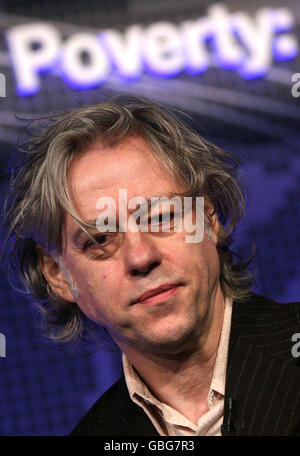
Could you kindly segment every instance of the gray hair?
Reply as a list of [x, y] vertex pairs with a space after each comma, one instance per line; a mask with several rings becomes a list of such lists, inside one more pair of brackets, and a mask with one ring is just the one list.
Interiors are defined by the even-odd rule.
[[187, 189], [185, 195], [204, 196], [210, 199], [221, 223], [217, 248], [220, 261], [220, 284], [225, 295], [241, 302], [248, 294], [252, 283], [252, 275], [248, 269], [250, 261], [234, 260], [234, 253], [229, 249], [235, 227], [243, 215], [245, 206], [245, 195], [239, 174], [240, 162], [228, 153], [197, 134], [181, 120], [171, 109], [143, 99], [119, 96], [106, 103], [85, 107], [51, 117], [52, 123], [41, 129], [40, 133], [18, 149], [22, 156], [21, 161], [12, 169], [9, 191], [6, 200], [2, 225], [3, 245], [2, 262], [7, 270], [11, 284], [31, 296], [39, 303], [48, 336], [56, 341], [70, 342], [83, 336], [88, 321], [77, 305], [63, 300], [52, 291], [41, 270], [38, 245], [59, 258], [62, 247], [62, 229], [67, 211], [86, 233], [91, 227], [79, 218], [70, 200], [67, 184], [67, 171], [74, 157], [85, 153], [86, 148], [96, 140], [105, 146], [118, 145], [126, 136], [135, 135], [143, 137], [152, 148], [156, 156]]

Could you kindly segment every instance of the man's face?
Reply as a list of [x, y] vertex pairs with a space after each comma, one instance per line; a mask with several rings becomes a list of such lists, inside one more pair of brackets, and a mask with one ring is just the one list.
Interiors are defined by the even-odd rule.
[[[95, 230], [93, 234], [106, 249], [107, 254], [92, 244], [85, 233], [74, 239], [74, 235], [78, 230], [78, 224], [67, 214], [63, 235], [64, 247], [62, 258], [79, 290], [79, 297], [76, 301], [81, 310], [92, 320], [104, 326], [123, 351], [129, 348], [143, 352], [163, 353], [164, 352], [175, 353], [197, 343], [210, 323], [213, 315], [215, 299], [220, 297], [219, 273], [219, 262], [214, 240], [205, 233], [203, 241], [199, 243], [186, 243], [186, 232], [133, 232], [113, 233], [107, 237]], [[128, 200], [136, 196], [147, 198], [154, 196], [166, 196], [184, 190], [178, 182], [156, 159], [149, 145], [141, 137], [128, 137], [117, 146], [105, 148], [96, 143], [89, 147], [83, 155], [74, 159], [68, 173], [68, 183], [73, 204], [83, 220], [95, 220], [101, 211], [95, 207], [100, 197], [111, 197], [115, 200], [118, 220], [119, 189], [126, 189]], [[145, 299], [142, 295], [148, 292], [153, 295]], [[214, 239], [217, 229], [217, 222], [213, 232]]]

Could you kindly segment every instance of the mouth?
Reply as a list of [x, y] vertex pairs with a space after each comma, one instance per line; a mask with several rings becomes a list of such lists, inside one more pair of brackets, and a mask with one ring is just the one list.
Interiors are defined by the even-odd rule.
[[180, 285], [180, 284], [176, 283], [178, 284], [165, 284], [158, 287], [150, 290], [144, 293], [136, 300], [131, 304], [144, 304], [153, 305], [158, 304], [165, 301], [171, 297], [177, 292]]

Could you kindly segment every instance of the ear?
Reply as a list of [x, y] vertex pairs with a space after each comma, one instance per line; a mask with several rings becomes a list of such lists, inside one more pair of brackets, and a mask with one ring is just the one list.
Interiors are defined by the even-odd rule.
[[220, 223], [218, 217], [218, 216], [212, 203], [208, 197], [204, 197], [204, 211], [208, 218], [209, 227], [213, 242], [216, 246], [218, 244], [220, 227]]
[[38, 253], [39, 257], [40, 266], [43, 274], [46, 280], [54, 293], [64, 300], [71, 302], [75, 302], [74, 298], [70, 289], [69, 284], [64, 275], [61, 267], [51, 254], [45, 252], [41, 246], [37, 246]]

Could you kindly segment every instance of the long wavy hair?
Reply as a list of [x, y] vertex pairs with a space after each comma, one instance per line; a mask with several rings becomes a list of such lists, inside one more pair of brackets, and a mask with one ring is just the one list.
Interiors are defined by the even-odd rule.
[[245, 195], [239, 171], [242, 164], [228, 153], [202, 137], [185, 124], [174, 110], [140, 98], [119, 96], [106, 103], [85, 107], [45, 118], [46, 126], [40, 128], [39, 133], [17, 149], [20, 159], [11, 170], [10, 186], [5, 202], [2, 224], [2, 263], [8, 273], [10, 282], [14, 288], [33, 297], [39, 306], [47, 335], [52, 339], [61, 342], [71, 342], [83, 338], [90, 323], [76, 304], [64, 301], [52, 291], [41, 270], [38, 245], [53, 255], [60, 255], [62, 246], [62, 230], [66, 211], [72, 216], [84, 231], [90, 228], [77, 214], [70, 200], [67, 184], [67, 171], [74, 157], [84, 153], [88, 146], [95, 141], [111, 146], [120, 143], [126, 136], [135, 135], [143, 137], [152, 148], [159, 161], [186, 187], [186, 195], [209, 197], [221, 224], [217, 248], [220, 264], [220, 284], [225, 296], [241, 302], [249, 293], [253, 278], [248, 268], [253, 255], [246, 261], [232, 252], [230, 246], [234, 230], [243, 215], [245, 207]]

